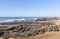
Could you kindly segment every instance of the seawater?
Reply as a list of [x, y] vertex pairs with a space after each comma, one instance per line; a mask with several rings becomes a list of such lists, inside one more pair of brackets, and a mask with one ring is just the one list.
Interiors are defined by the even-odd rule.
[[0, 17], [0, 22], [3, 22], [12, 21], [16, 20], [21, 21], [29, 21], [34, 20], [38, 18], [41, 18], [39, 17]]

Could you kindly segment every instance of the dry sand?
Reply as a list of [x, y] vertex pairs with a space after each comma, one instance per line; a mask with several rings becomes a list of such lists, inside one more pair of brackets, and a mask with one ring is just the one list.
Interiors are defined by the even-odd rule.
[[60, 39], [60, 32], [47, 32], [44, 34], [35, 36], [35, 37], [23, 38], [8, 38], [11, 39]]

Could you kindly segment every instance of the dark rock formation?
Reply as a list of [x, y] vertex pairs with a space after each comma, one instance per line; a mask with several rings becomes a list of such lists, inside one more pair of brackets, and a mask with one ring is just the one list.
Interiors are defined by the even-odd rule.
[[0, 31], [0, 36], [3, 36], [4, 32]]
[[[5, 38], [12, 37], [19, 37], [17, 36], [21, 37], [25, 37], [34, 36], [40, 34], [45, 33], [45, 29], [41, 27], [35, 26], [12, 26], [14, 27], [2, 28], [0, 31], [4, 31], [2, 32], [0, 32], [0, 35], [3, 36], [5, 37], [3, 38], [7, 37]], [[4, 36], [3, 34], [4, 33]]]
[[20, 26], [15, 26], [2, 28], [0, 30], [0, 36], [4, 37], [4, 39], [8, 39], [10, 37], [16, 37], [14, 38], [19, 37], [26, 37], [35, 36], [39, 34], [45, 34], [43, 33], [50, 31], [48, 32], [53, 31], [59, 31], [59, 27], [56, 25], [48, 25], [44, 24], [46, 25], [36, 26], [22, 26], [18, 25]]

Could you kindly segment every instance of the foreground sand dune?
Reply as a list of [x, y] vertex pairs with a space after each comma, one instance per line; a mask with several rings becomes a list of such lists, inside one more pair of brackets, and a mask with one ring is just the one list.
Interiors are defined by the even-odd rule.
[[[35, 37], [23, 38], [8, 38], [11, 39], [60, 39], [60, 32], [47, 32], [44, 34], [35, 36]], [[1, 39], [1, 38], [0, 37], [0, 39]]]

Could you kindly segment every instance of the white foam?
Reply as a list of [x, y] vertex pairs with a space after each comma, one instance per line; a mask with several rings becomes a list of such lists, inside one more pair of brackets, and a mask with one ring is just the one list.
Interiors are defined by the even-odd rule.
[[[0, 23], [7, 22], [13, 22], [17, 21], [15, 22], [26, 21], [32, 21], [29, 19], [22, 18], [20, 19], [11, 19], [5, 20], [1, 20]], [[36, 18], [32, 19], [34, 20], [38, 19]]]
[[11, 19], [5, 20], [1, 20], [0, 23], [7, 22], [12, 22], [17, 21], [18, 22], [27, 20], [23, 18], [20, 19]]

